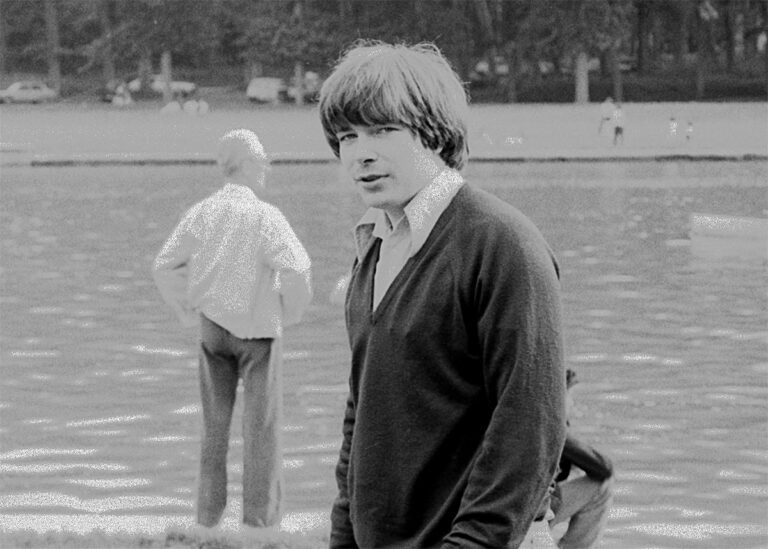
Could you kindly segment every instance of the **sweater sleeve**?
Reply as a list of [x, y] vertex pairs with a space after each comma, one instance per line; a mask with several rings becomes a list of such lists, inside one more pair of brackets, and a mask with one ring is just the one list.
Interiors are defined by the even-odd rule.
[[336, 468], [336, 477], [338, 489], [338, 494], [333, 504], [331, 515], [330, 549], [356, 549], [357, 545], [355, 541], [350, 516], [350, 505], [348, 492], [347, 477], [349, 466], [349, 459], [355, 420], [355, 407], [350, 393], [347, 400], [343, 426], [343, 440], [339, 458]]
[[557, 265], [543, 239], [528, 231], [521, 236], [509, 234], [482, 244], [477, 260], [481, 265], [476, 272], [473, 309], [482, 360], [485, 391], [490, 421], [473, 465], [462, 501], [451, 531], [444, 539], [443, 548], [518, 547], [523, 540], [553, 480], [566, 434], [565, 411], [565, 375], [562, 356], [561, 317]]

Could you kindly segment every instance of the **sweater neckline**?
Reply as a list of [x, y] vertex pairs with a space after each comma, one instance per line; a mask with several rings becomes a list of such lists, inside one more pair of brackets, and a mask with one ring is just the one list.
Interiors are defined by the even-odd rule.
[[370, 260], [375, 262], [366, 274], [366, 305], [369, 318], [371, 324], [376, 324], [395, 295], [401, 291], [401, 287], [423, 255], [432, 247], [433, 241], [437, 238], [436, 234], [440, 232], [452, 217], [452, 211], [455, 207], [458, 196], [465, 193], [468, 185], [464, 184], [453, 197], [440, 216], [421, 247], [414, 255], [410, 256], [392, 281], [376, 308], [374, 310], [373, 303], [375, 271], [379, 258], [381, 239], [377, 238], [375, 244], [369, 248], [369, 254], [376, 254]]

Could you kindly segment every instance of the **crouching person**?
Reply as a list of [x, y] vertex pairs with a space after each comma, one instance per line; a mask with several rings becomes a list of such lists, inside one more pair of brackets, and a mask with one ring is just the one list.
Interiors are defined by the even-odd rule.
[[[558, 542], [560, 549], [586, 549], [595, 547], [601, 536], [607, 520], [613, 493], [613, 466], [609, 458], [591, 446], [568, 434], [560, 461], [560, 472], [557, 477], [551, 505], [554, 516], [549, 523], [551, 527], [568, 521], [567, 529]], [[567, 374], [567, 385], [569, 392], [567, 400], [569, 412], [572, 405], [570, 390], [576, 382], [575, 371], [568, 369]], [[586, 474], [570, 478], [574, 466]]]

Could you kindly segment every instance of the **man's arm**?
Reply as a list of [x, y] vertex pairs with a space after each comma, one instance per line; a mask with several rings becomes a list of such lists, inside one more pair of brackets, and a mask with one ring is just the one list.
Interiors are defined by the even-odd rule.
[[265, 222], [265, 254], [267, 262], [276, 272], [276, 288], [280, 294], [283, 308], [283, 322], [285, 326], [298, 323], [301, 319], [312, 298], [311, 277], [311, 262], [309, 256], [288, 222], [277, 210], [274, 216]]
[[554, 260], [543, 242], [521, 237], [518, 245], [496, 244], [482, 250], [483, 259], [476, 286], [477, 327], [481, 350], [488, 408], [493, 412], [476, 459], [452, 530], [444, 540], [443, 548], [516, 547], [522, 543], [555, 474], [565, 437], [565, 375], [562, 356], [561, 320], [558, 276]]
[[188, 328], [197, 324], [197, 314], [190, 306], [187, 298], [188, 270], [188, 263], [197, 244], [197, 240], [191, 229], [196, 213], [196, 208], [192, 208], [181, 220], [163, 246], [154, 261], [152, 271], [153, 277], [163, 299], [173, 310], [182, 324]]
[[601, 481], [606, 480], [613, 475], [613, 466], [611, 460], [596, 449], [568, 434], [562, 454], [562, 459], [569, 462], [583, 470], [590, 478]]
[[357, 545], [355, 541], [349, 513], [349, 502], [347, 482], [347, 475], [349, 467], [349, 459], [355, 420], [355, 409], [350, 392], [347, 401], [343, 425], [343, 440], [339, 458], [336, 468], [336, 478], [338, 489], [338, 494], [333, 504], [331, 515], [330, 549], [356, 549]]

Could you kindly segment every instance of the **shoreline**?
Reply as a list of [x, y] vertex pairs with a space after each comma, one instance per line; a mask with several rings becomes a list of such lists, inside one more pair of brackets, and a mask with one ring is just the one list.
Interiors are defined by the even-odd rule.
[[[645, 162], [757, 162], [768, 161], [768, 154], [747, 153], [743, 154], [690, 154], [668, 153], [669, 154], [603, 155], [550, 155], [530, 156], [488, 155], [472, 157], [467, 162], [480, 164], [495, 163], [534, 163]], [[9, 159], [0, 155], [0, 167], [80, 167], [119, 166], [131, 165], [138, 166], [209, 165], [216, 165], [216, 158], [196, 155], [179, 156], [163, 155], [159, 156], [136, 154], [112, 155], [34, 155], [24, 158]], [[325, 157], [313, 155], [283, 155], [277, 154], [271, 160], [271, 165], [331, 164], [338, 161], [334, 156]]]

